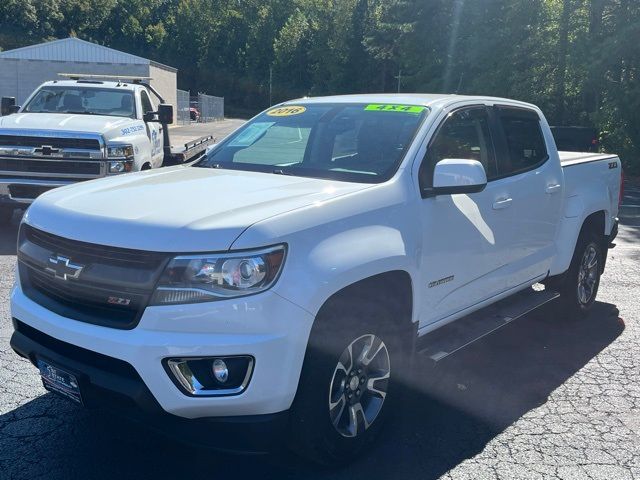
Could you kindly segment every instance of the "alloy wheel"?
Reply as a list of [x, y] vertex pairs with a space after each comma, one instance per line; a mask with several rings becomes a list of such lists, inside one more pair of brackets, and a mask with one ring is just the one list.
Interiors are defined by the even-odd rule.
[[368, 334], [357, 338], [350, 343], [342, 353], [334, 370], [330, 386], [329, 397], [329, 416], [334, 427], [343, 437], [355, 437], [361, 434], [371, 426], [381, 411], [386, 397], [390, 378], [390, 362], [388, 350], [384, 342], [374, 334]]
[[578, 284], [577, 288], [578, 300], [582, 305], [586, 305], [591, 301], [597, 285], [598, 277], [598, 271], [599, 267], [598, 262], [598, 254], [596, 249], [593, 245], [589, 245], [583, 254], [578, 273]]

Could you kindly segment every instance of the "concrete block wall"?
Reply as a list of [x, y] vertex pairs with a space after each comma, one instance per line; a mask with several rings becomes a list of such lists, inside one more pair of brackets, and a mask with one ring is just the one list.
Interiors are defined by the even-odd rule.
[[[152, 86], [158, 91], [165, 100], [165, 102], [174, 106], [174, 123], [177, 122], [177, 70], [172, 68], [157, 64], [152, 62], [149, 67], [149, 76], [152, 77], [150, 84]], [[154, 105], [158, 100], [154, 98]]]

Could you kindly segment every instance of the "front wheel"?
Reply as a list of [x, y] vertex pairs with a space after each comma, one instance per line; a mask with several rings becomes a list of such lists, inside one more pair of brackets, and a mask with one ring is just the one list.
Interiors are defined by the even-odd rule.
[[393, 325], [383, 309], [368, 306], [332, 308], [317, 317], [309, 342], [297, 394], [292, 407], [292, 417], [290, 437], [292, 449], [306, 458], [327, 466], [336, 466], [352, 460], [369, 446], [379, 431], [391, 401], [398, 397], [398, 389], [394, 381], [403, 367], [403, 346], [401, 328]]

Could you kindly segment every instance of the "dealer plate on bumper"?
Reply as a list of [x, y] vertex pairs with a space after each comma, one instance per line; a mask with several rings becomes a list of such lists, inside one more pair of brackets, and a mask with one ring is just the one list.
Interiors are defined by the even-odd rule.
[[57, 367], [39, 358], [37, 362], [43, 384], [46, 389], [62, 395], [78, 403], [83, 404], [79, 385], [76, 376]]

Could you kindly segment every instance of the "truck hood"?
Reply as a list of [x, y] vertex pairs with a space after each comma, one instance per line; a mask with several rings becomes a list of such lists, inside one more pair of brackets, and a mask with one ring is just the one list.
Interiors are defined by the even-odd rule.
[[15, 129], [24, 129], [79, 132], [86, 133], [104, 133], [114, 128], [122, 127], [136, 120], [128, 118], [112, 116], [51, 113], [19, 113], [6, 116], [0, 118], [0, 128]]
[[320, 206], [326, 200], [367, 188], [371, 185], [252, 172], [180, 166], [85, 182], [52, 190], [39, 197], [26, 212], [25, 221], [34, 227], [59, 236], [90, 243], [150, 251], [175, 252], [227, 251], [234, 241], [245, 229], [258, 221], [313, 204]]

